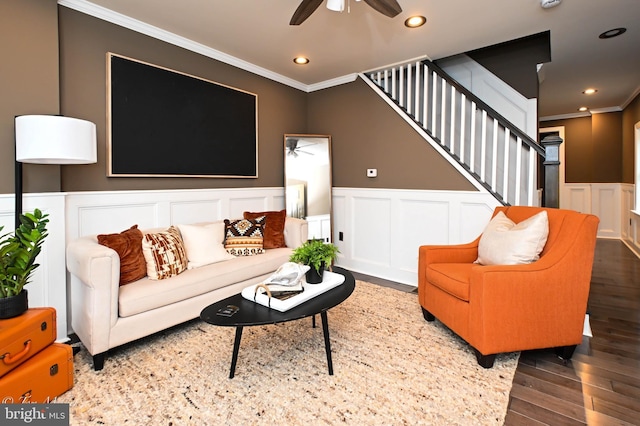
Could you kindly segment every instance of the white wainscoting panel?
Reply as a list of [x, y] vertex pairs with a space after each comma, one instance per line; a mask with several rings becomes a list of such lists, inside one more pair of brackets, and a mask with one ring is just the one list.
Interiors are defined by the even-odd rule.
[[621, 223], [621, 236], [622, 240], [628, 243], [633, 241], [632, 238], [633, 215], [632, 211], [635, 209], [635, 185], [631, 184], [621, 184], [622, 209], [621, 212], [622, 216]]
[[67, 241], [86, 235], [120, 232], [137, 223], [141, 229], [165, 227], [175, 224], [195, 223], [219, 220], [241, 218], [244, 211], [280, 210], [284, 208], [284, 188], [240, 188], [226, 189], [221, 189], [148, 191], [80, 192], [67, 194]]
[[621, 239], [629, 243], [633, 240], [631, 235], [625, 236], [633, 230], [633, 224], [629, 224], [633, 217], [631, 213], [633, 202], [634, 185], [619, 183], [569, 183], [565, 185], [567, 195], [562, 208], [575, 210], [580, 212], [593, 214], [599, 217], [600, 221], [598, 232], [598, 238], [608, 238]]
[[[42, 250], [35, 262], [41, 265], [32, 273], [31, 282], [27, 284], [29, 307], [52, 307], [56, 309], [57, 317], [57, 341], [66, 341], [68, 335], [65, 249], [65, 193], [41, 193], [39, 194], [24, 194], [23, 201], [23, 211], [32, 211], [37, 208], [49, 215], [49, 222], [47, 226], [48, 236], [43, 243]], [[0, 235], [14, 231], [14, 209], [15, 197], [11, 195], [0, 195], [0, 226], [5, 226]]]
[[600, 221], [598, 232], [598, 237], [603, 238], [621, 238], [621, 223], [622, 217], [621, 210], [622, 206], [621, 189], [621, 184], [617, 183], [613, 184], [599, 184], [592, 184], [591, 191], [591, 213], [599, 217]]
[[[341, 252], [337, 263], [347, 269], [411, 285], [417, 285], [417, 263], [419, 246], [427, 244], [454, 244], [472, 241], [480, 234], [488, 222], [495, 207], [501, 204], [488, 193], [460, 191], [456, 192], [382, 189], [333, 188], [333, 214], [335, 243]], [[339, 240], [340, 232], [344, 238]]]
[[584, 213], [591, 213], [591, 185], [587, 183], [581, 183], [579, 184], [565, 184], [565, 190], [564, 194], [567, 198], [561, 203], [564, 208], [574, 210]]
[[632, 210], [631, 215], [630, 238], [627, 244], [635, 253], [640, 258], [640, 211], [636, 210]]

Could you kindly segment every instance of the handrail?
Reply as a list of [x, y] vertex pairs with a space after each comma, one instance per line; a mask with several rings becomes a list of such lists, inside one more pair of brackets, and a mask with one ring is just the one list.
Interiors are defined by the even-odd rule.
[[428, 60], [424, 60], [421, 62], [430, 69], [438, 74], [440, 78], [444, 79], [448, 83], [456, 88], [460, 92], [470, 99], [496, 119], [503, 127], [508, 128], [511, 133], [521, 138], [526, 144], [534, 149], [543, 157], [545, 157], [545, 149], [532, 138], [487, 104], [466, 88], [459, 83], [445, 72], [436, 64]]
[[545, 148], [486, 103], [456, 81], [437, 65], [428, 60], [419, 60], [367, 72], [364, 76], [376, 87], [380, 88], [380, 94], [399, 107], [398, 112], [404, 114], [425, 132], [425, 137], [445, 150], [455, 162], [472, 174], [474, 179], [504, 204], [521, 204], [532, 205], [536, 204], [538, 163], [540, 158], [545, 159], [550, 155]]

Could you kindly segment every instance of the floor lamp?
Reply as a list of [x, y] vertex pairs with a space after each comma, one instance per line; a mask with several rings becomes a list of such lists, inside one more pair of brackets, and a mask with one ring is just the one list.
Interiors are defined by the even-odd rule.
[[84, 120], [56, 115], [23, 115], [15, 117], [15, 222], [16, 230], [20, 225], [20, 216], [22, 212], [22, 200], [23, 196], [22, 181], [22, 163], [49, 164], [63, 165], [68, 164], [88, 164], [97, 162], [96, 139], [96, 127], [94, 123]]

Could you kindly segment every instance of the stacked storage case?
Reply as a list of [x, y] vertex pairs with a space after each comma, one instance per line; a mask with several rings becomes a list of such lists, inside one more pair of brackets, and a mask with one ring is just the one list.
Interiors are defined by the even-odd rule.
[[54, 343], [56, 336], [56, 313], [54, 308], [31, 308], [23, 314], [13, 318], [0, 320], [0, 403], [45, 403], [54, 402], [56, 397], [70, 389], [73, 385], [73, 353], [70, 345]]

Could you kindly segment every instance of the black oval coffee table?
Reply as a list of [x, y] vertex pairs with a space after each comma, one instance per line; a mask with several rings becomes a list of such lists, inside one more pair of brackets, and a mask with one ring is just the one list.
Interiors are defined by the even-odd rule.
[[[334, 267], [333, 272], [343, 275], [345, 279], [344, 283], [301, 304], [285, 312], [280, 312], [246, 299], [239, 293], [210, 305], [202, 310], [200, 318], [207, 323], [218, 326], [236, 327], [232, 359], [229, 378], [234, 378], [243, 327], [281, 323], [313, 316], [313, 323], [315, 327], [315, 314], [321, 315], [329, 375], [333, 375], [333, 369], [328, 324], [327, 311], [341, 303], [351, 295], [355, 288], [355, 280], [350, 272], [342, 268]], [[230, 316], [224, 316], [217, 313], [228, 307], [238, 307], [237, 311]]]

